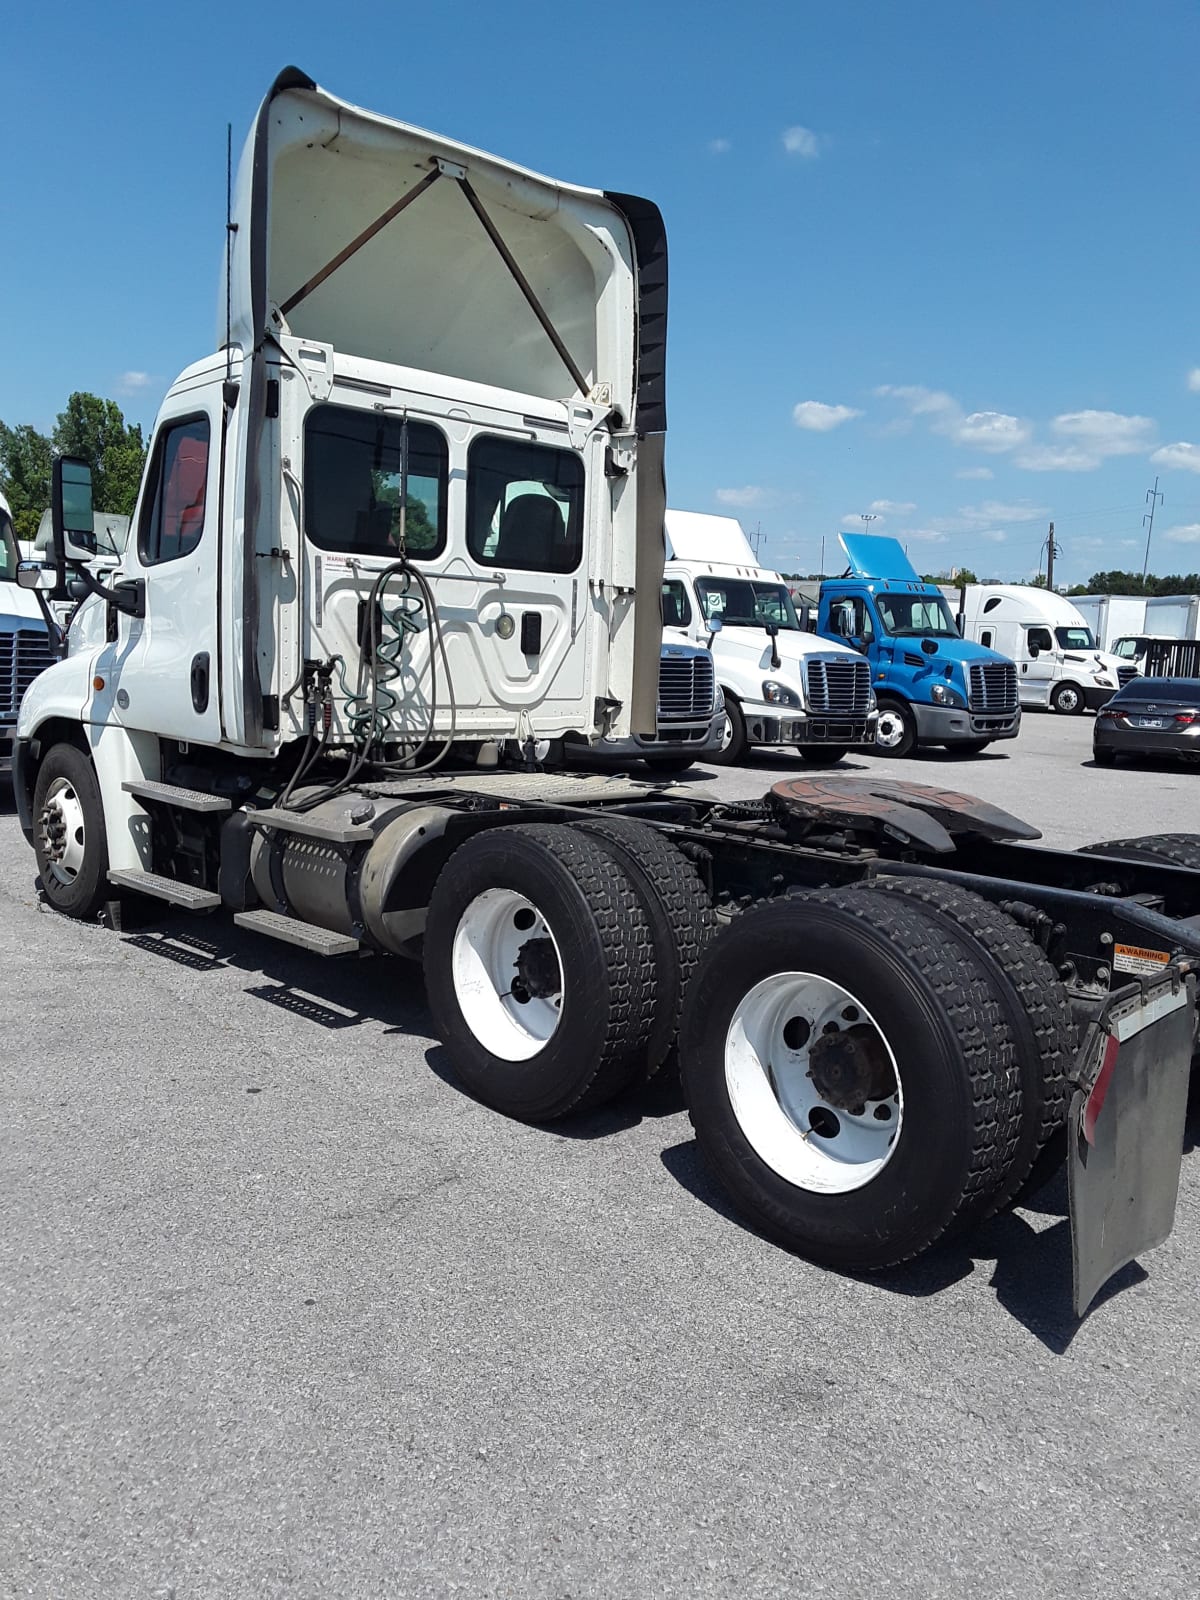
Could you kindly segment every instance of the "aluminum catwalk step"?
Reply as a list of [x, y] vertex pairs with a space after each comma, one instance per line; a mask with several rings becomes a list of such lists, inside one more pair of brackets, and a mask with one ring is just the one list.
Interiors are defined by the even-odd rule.
[[180, 882], [160, 874], [130, 869], [119, 869], [108, 872], [109, 881], [115, 885], [166, 901], [192, 911], [210, 910], [222, 904], [220, 895], [193, 885]]
[[361, 948], [357, 939], [284, 915], [264, 909], [235, 913], [234, 921], [237, 925], [295, 945], [322, 956], [335, 956], [352, 953]]

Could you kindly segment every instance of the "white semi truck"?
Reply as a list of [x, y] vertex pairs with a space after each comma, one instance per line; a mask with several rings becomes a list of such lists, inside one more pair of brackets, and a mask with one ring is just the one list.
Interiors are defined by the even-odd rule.
[[664, 636], [709, 647], [725, 702], [726, 720], [724, 744], [710, 760], [736, 765], [750, 748], [765, 746], [794, 746], [808, 763], [835, 765], [851, 749], [874, 749], [877, 714], [870, 666], [860, 652], [802, 629], [783, 577], [761, 566], [736, 518], [668, 509], [665, 524], [667, 556], [663, 582]]
[[11, 509], [4, 495], [0, 493], [0, 768], [8, 767], [19, 706], [24, 695], [36, 676], [50, 664], [54, 652], [49, 631], [36, 595], [20, 587], [17, 580], [17, 570], [21, 560], [21, 550], [15, 535]]
[[1098, 648], [1093, 630], [1068, 598], [1031, 586], [974, 583], [957, 592], [962, 596], [964, 636], [1009, 658], [1016, 666], [1020, 705], [1068, 714], [1097, 709], [1137, 673], [1135, 667]]
[[54, 469], [54, 572], [23, 566], [20, 584], [65, 590], [68, 571], [93, 591], [73, 625], [70, 653], [35, 680], [21, 706], [13, 788], [47, 905], [78, 919], [105, 915], [126, 895], [220, 916], [323, 957], [370, 951], [421, 958], [435, 1026], [463, 1085], [500, 1112], [537, 1122], [598, 1105], [669, 1060], [677, 1060], [701, 1151], [744, 1214], [787, 1247], [841, 1269], [884, 1268], [1016, 1200], [1066, 1156], [1071, 1164], [1076, 1306], [1084, 1306], [1111, 1271], [1170, 1231], [1179, 1172], [1200, 931], [1200, 845], [1177, 837], [1111, 846], [1093, 855], [1029, 849], [1037, 830], [966, 796], [892, 781], [808, 774], [749, 804], [608, 775], [548, 775], [535, 765], [541, 743], [653, 731], [659, 663], [664, 495], [666, 248], [657, 208], [633, 196], [568, 186], [342, 101], [288, 68], [260, 107], [238, 171], [220, 346], [175, 380], [158, 415], [127, 551], [107, 580], [85, 565], [93, 523], [87, 467], [61, 459]]

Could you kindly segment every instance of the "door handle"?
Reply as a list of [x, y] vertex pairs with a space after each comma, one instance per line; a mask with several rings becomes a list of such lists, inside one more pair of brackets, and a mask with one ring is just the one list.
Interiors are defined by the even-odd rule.
[[540, 655], [542, 641], [542, 618], [540, 612], [526, 612], [521, 615], [520, 648], [525, 655]]
[[200, 652], [192, 658], [190, 679], [192, 703], [195, 711], [200, 714], [206, 711], [209, 701], [210, 657], [208, 652]]

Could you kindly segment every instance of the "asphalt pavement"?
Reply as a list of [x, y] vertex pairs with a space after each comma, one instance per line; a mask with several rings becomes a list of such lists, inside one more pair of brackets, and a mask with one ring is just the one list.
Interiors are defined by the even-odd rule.
[[[1188, 1155], [1172, 1240], [1123, 1273], [1082, 1325], [1069, 1314], [1070, 1251], [1061, 1189], [898, 1274], [858, 1281], [795, 1260], [741, 1226], [702, 1171], [677, 1090], [665, 1082], [604, 1113], [541, 1130], [505, 1121], [464, 1096], [431, 1033], [418, 970], [392, 959], [326, 961], [238, 932], [229, 918], [156, 914], [122, 936], [39, 910], [32, 861], [11, 811], [0, 804], [0, 931], [5, 1003], [0, 1021], [0, 1594], [45, 1597], [546, 1597], [1195, 1595], [1200, 1579], [1200, 1430], [1196, 1288], [1200, 1272], [1200, 1157]], [[1056, 845], [1149, 831], [1200, 830], [1200, 771], [1091, 768], [1089, 719], [1028, 716], [1020, 741], [969, 759], [929, 758], [886, 766], [898, 776], [971, 790], [1035, 822]], [[712, 779], [724, 793], [757, 794], [799, 761], [763, 758]]]

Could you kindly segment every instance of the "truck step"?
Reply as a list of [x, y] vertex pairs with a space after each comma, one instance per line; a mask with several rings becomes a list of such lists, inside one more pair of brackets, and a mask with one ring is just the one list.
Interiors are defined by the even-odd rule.
[[298, 946], [322, 956], [334, 956], [352, 953], [360, 948], [358, 939], [298, 919], [264, 909], [235, 913], [234, 921], [237, 925]]
[[138, 798], [173, 805], [179, 809], [202, 813], [228, 813], [231, 809], [231, 801], [227, 798], [202, 791], [193, 790], [155, 781], [139, 780], [128, 780], [122, 783], [122, 789]]
[[347, 817], [336, 820], [278, 808], [267, 808], [251, 813], [252, 826], [261, 829], [278, 829], [286, 833], [327, 843], [348, 844], [371, 841], [375, 836], [371, 826], [351, 822]]
[[131, 869], [119, 869], [108, 872], [109, 880], [115, 885], [166, 901], [192, 911], [211, 910], [221, 904], [221, 897], [214, 892], [155, 873]]

